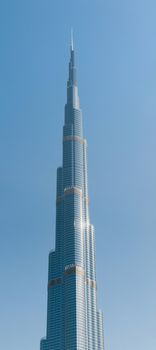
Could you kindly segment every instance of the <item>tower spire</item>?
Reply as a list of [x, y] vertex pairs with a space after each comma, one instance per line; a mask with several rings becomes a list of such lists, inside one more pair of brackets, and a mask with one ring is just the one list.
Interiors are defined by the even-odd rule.
[[71, 26], [71, 43], [70, 48], [71, 46], [71, 51], [75, 50], [74, 49], [73, 38], [73, 28]]
[[77, 77], [77, 73], [75, 63], [75, 54], [73, 42], [73, 31], [71, 27], [71, 37], [70, 48], [70, 52], [69, 71], [69, 77], [67, 83], [67, 105], [68, 107], [71, 106], [78, 109], [80, 108], [79, 98], [78, 94]]

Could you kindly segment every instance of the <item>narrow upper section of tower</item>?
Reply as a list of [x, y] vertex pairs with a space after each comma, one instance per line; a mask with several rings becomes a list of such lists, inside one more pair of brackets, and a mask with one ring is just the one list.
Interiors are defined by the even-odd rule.
[[73, 40], [73, 33], [71, 30], [71, 37], [70, 50], [70, 54], [69, 71], [69, 75], [68, 86], [73, 85], [77, 85], [76, 76], [75, 58], [75, 54]]
[[73, 36], [73, 29], [71, 27], [71, 51], [74, 51]]
[[74, 108], [78, 109], [80, 108], [79, 101], [78, 91], [77, 82], [77, 78], [75, 62], [75, 53], [73, 41], [73, 33], [71, 30], [71, 37], [70, 48], [70, 52], [69, 71], [69, 76], [67, 84], [67, 105], [69, 105], [73, 107]]

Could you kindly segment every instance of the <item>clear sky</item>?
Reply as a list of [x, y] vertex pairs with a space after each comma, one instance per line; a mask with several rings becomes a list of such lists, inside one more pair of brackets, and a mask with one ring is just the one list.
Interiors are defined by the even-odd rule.
[[150, 0], [35, 0], [0, 0], [0, 195], [0, 321], [0, 350], [38, 350], [41, 336], [45, 336], [46, 314], [48, 251], [54, 247], [55, 225], [55, 201], [56, 167], [61, 164], [62, 154], [62, 130], [66, 97], [66, 83], [68, 70], [70, 27], [74, 27], [74, 32], [80, 99], [83, 112], [85, 135], [88, 141], [89, 159], [89, 179], [91, 218], [96, 230], [98, 296], [100, 307], [104, 310], [105, 326], [105, 350], [156, 350], [156, 344], [156, 105], [156, 0]]

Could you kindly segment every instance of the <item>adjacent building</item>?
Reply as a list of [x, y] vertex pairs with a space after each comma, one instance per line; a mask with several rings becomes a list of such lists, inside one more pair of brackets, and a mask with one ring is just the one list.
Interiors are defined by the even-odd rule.
[[83, 123], [78, 92], [77, 79], [77, 73], [75, 63], [75, 53], [73, 45], [73, 40], [71, 40], [69, 70], [69, 78], [67, 84], [67, 102], [65, 106], [65, 119], [63, 129], [63, 165], [57, 169], [56, 213], [56, 243], [55, 250], [50, 251], [49, 256], [48, 285], [47, 322], [47, 326], [46, 337], [41, 340], [40, 350], [104, 350], [103, 321], [103, 316], [98, 307], [97, 300], [96, 265], [95, 248], [95, 235], [94, 226], [90, 223], [89, 208], [88, 183], [87, 166], [87, 142], [83, 135]]

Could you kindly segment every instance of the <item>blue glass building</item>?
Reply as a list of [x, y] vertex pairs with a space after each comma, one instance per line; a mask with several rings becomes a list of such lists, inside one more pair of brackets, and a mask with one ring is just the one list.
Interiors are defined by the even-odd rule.
[[95, 233], [93, 225], [90, 223], [89, 210], [88, 184], [87, 167], [87, 142], [83, 135], [82, 114], [79, 101], [75, 61], [75, 54], [72, 40], [70, 49], [69, 78], [67, 84], [67, 102], [65, 106], [65, 120], [63, 130], [63, 165], [57, 169], [56, 217], [56, 245], [55, 250], [50, 252], [49, 257], [48, 284], [47, 323], [47, 329], [46, 338], [41, 339], [40, 350], [104, 350], [103, 321], [103, 316], [97, 305], [97, 296], [95, 246]]

